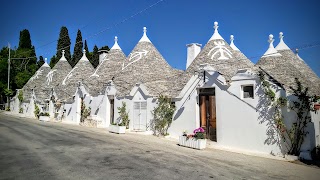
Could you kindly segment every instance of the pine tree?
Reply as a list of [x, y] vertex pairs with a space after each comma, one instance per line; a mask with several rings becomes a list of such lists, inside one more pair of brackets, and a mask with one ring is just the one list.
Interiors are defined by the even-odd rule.
[[98, 51], [99, 51], [98, 47], [95, 45], [93, 49], [91, 60], [90, 58], [89, 60], [95, 69], [99, 64], [99, 55]]
[[69, 63], [71, 63], [71, 55], [70, 50], [71, 42], [68, 31], [67, 27], [63, 26], [62, 26], [60, 30], [60, 32], [58, 41], [57, 46], [57, 50], [54, 62], [50, 61], [50, 66], [53, 67], [57, 61], [55, 60], [59, 60], [61, 58], [62, 54], [62, 50], [65, 50], [65, 56]]
[[78, 29], [76, 40], [76, 42], [74, 48], [72, 59], [71, 63], [70, 63], [73, 68], [81, 58], [83, 55], [82, 48], [83, 50], [83, 45], [81, 31]]
[[38, 61], [37, 62], [38, 68], [40, 68], [45, 62], [43, 56], [40, 56]]

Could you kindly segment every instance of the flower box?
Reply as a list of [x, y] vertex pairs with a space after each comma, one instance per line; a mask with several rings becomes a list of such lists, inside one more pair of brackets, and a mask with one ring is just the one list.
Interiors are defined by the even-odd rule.
[[111, 132], [120, 134], [124, 134], [126, 130], [126, 126], [111, 125], [109, 127], [109, 132]]
[[187, 139], [187, 136], [179, 136], [179, 145], [182, 146], [188, 147], [196, 149], [204, 149], [206, 146], [206, 139], [198, 139], [192, 138], [192, 137]]
[[39, 116], [39, 121], [47, 121], [45, 122], [50, 121], [50, 117], [48, 116]]

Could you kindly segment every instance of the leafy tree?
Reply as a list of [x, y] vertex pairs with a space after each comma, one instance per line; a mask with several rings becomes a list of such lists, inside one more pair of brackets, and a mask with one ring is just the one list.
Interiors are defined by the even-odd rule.
[[99, 51], [98, 53], [99, 50], [97, 46], [95, 45], [93, 49], [91, 60], [90, 58], [89, 60], [95, 69], [99, 64]]
[[76, 40], [76, 42], [74, 48], [72, 59], [71, 63], [70, 63], [73, 68], [81, 58], [83, 55], [82, 48], [83, 50], [83, 45], [81, 31], [78, 29]]
[[54, 55], [50, 60], [50, 64], [49, 64], [52, 69], [58, 61], [59, 59]]
[[40, 56], [38, 61], [37, 62], [38, 68], [40, 68], [45, 62], [43, 56]]
[[34, 74], [38, 68], [38, 65], [34, 46], [32, 46], [31, 36], [28, 30], [24, 29], [25, 30], [20, 31], [19, 44], [18, 48], [10, 49], [11, 56], [10, 65], [10, 92], [9, 94], [7, 88], [8, 78], [8, 58], [9, 50], [7, 47], [3, 47], [0, 51], [0, 96], [2, 101], [6, 95], [13, 96], [17, 89], [21, 89], [30, 78]]
[[[71, 55], [70, 50], [71, 42], [68, 31], [67, 27], [63, 26], [62, 26], [60, 30], [59, 38], [58, 41], [57, 46], [57, 50], [55, 58], [58, 60], [61, 58], [62, 54], [62, 50], [65, 50], [65, 56], [69, 63], [71, 63]], [[57, 61], [55, 61], [51, 63], [50, 66], [53, 67]]]

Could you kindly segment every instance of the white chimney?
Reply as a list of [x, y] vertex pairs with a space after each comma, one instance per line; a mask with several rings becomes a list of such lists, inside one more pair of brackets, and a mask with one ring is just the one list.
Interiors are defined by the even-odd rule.
[[199, 53], [200, 53], [202, 44], [196, 43], [193, 43], [185, 45], [187, 46], [187, 57], [186, 70], [189, 66]]

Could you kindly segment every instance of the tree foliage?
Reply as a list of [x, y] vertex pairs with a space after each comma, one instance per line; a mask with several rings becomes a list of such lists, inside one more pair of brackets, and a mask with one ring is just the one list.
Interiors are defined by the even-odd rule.
[[59, 38], [58, 40], [57, 47], [57, 51], [55, 57], [55, 61], [51, 63], [51, 60], [50, 62], [50, 66], [53, 67], [57, 61], [61, 58], [62, 54], [62, 50], [65, 50], [65, 56], [69, 63], [71, 63], [71, 55], [70, 50], [71, 42], [68, 31], [67, 27], [63, 26], [62, 26], [60, 30]]
[[167, 135], [167, 131], [170, 126], [172, 122], [173, 115], [175, 110], [175, 106], [171, 103], [171, 99], [165, 96], [161, 95], [160, 95], [157, 102], [158, 106], [153, 109], [152, 113], [154, 117], [152, 121], [151, 127], [153, 131], [154, 135]]
[[38, 62], [37, 60], [37, 65], [39, 69], [45, 62], [43, 56], [40, 56]]
[[81, 31], [78, 29], [76, 40], [74, 47], [74, 49], [71, 63], [70, 64], [73, 68], [76, 65], [83, 55], [82, 49], [83, 51], [83, 45]]
[[124, 102], [122, 102], [122, 106], [117, 108], [118, 110], [118, 111], [120, 118], [120, 122], [117, 124], [120, 126], [126, 126], [127, 130], [129, 127], [129, 123], [130, 121], [128, 113], [126, 109], [126, 103]]
[[54, 55], [50, 60], [50, 64], [49, 64], [52, 69], [58, 61], [59, 59]]
[[95, 45], [93, 49], [92, 55], [91, 59], [89, 59], [90, 62], [93, 66], [95, 69], [99, 64], [99, 51], [98, 53], [99, 50], [97, 46]]
[[[38, 68], [36, 55], [34, 46], [32, 46], [31, 38], [30, 34], [28, 30], [24, 29], [24, 30], [20, 31], [19, 43], [19, 47], [16, 49], [10, 49], [10, 88], [14, 93], [16, 89], [21, 89], [24, 85], [36, 71]], [[0, 51], [0, 89], [1, 97], [5, 96], [5, 89], [7, 88], [8, 78], [8, 65], [9, 51], [8, 47], [3, 47]], [[15, 94], [13, 93], [11, 96]]]
[[18, 50], [21, 49], [31, 49], [32, 47], [31, 39], [29, 31], [27, 29], [23, 29], [25, 30], [20, 31], [19, 44]]
[[[270, 105], [274, 108], [274, 112], [273, 116], [274, 124], [286, 146], [288, 150], [288, 154], [299, 156], [301, 147], [304, 141], [304, 137], [308, 134], [307, 127], [311, 121], [311, 117], [310, 112], [314, 112], [318, 111], [314, 108], [314, 104], [320, 100], [320, 97], [315, 95], [310, 95], [308, 87], [304, 87], [299, 80], [295, 77], [296, 87], [289, 87], [293, 92], [292, 96], [296, 97], [296, 100], [292, 99], [292, 97], [288, 104], [288, 101], [286, 97], [277, 97], [271, 87], [271, 85], [265, 78], [265, 73], [260, 70], [259, 76], [262, 83], [262, 87], [264, 91], [266, 96], [270, 101]], [[281, 108], [285, 108], [290, 109], [296, 114], [296, 120], [292, 122], [289, 126], [286, 126], [282, 112]]]
[[84, 46], [84, 50], [86, 50], [86, 57], [90, 60], [91, 59], [90, 54], [90, 52], [88, 48], [87, 42], [85, 39]]

